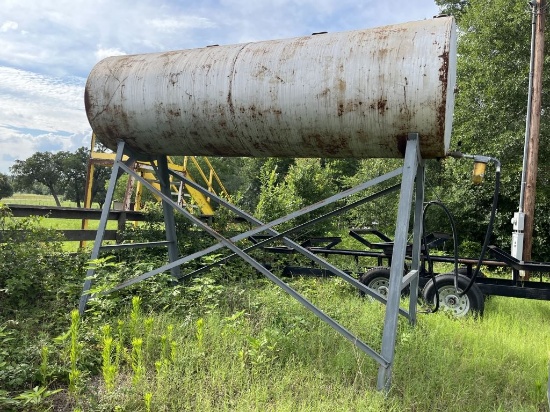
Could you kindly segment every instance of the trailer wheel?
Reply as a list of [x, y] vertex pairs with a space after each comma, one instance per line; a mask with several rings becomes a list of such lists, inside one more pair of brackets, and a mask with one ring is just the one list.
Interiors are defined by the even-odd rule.
[[[376, 267], [369, 270], [362, 275], [359, 279], [360, 282], [369, 288], [374, 290], [387, 299], [389, 291], [390, 268], [384, 267]], [[408, 296], [409, 292], [409, 286], [402, 290], [402, 296]], [[364, 292], [360, 291], [360, 296], [365, 296]]]
[[461, 275], [458, 276], [458, 293], [455, 289], [454, 284], [454, 274], [444, 274], [435, 277], [435, 285], [434, 279], [430, 279], [426, 284], [423, 290], [423, 296], [425, 301], [435, 303], [435, 286], [436, 284], [439, 296], [439, 307], [443, 310], [447, 311], [457, 317], [463, 317], [470, 314], [477, 315], [482, 315], [484, 310], [484, 298], [483, 294], [477, 285], [473, 284], [469, 291], [463, 297], [459, 294], [466, 288], [470, 281], [468, 277]]

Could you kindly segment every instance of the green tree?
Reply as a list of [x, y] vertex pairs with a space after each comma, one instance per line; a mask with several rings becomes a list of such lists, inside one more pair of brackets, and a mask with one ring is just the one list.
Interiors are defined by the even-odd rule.
[[[500, 159], [502, 163], [502, 181], [498, 217], [492, 241], [504, 246], [509, 244], [512, 230], [510, 219], [518, 207], [522, 164], [529, 75], [531, 25], [531, 16], [528, 3], [522, 0], [436, 0], [443, 12], [455, 14], [459, 27], [458, 46], [457, 79], [458, 93], [456, 97], [453, 128], [452, 147], [456, 149], [461, 141], [461, 150], [466, 153], [489, 155]], [[492, 198], [493, 169], [489, 167], [487, 183], [479, 188], [467, 183], [471, 172], [471, 163], [462, 161], [446, 160], [441, 170], [440, 186], [434, 188], [432, 194], [448, 202], [455, 213], [462, 237], [474, 241], [482, 242], [485, 228], [481, 223], [488, 220], [488, 211]], [[537, 203], [535, 215], [534, 257], [542, 258], [541, 253], [549, 243], [550, 223], [549, 205], [544, 200], [550, 197], [550, 165], [542, 160], [539, 164], [539, 182], [537, 186]], [[543, 86], [543, 107], [542, 111], [539, 160], [550, 156], [549, 131], [548, 88]], [[550, 80], [550, 71], [545, 71], [544, 85]]]
[[[314, 203], [335, 194], [337, 189], [336, 182], [332, 179], [330, 168], [322, 165], [319, 159], [310, 158], [306, 159], [295, 159], [285, 175], [278, 173], [277, 167], [272, 167], [273, 163], [268, 161], [263, 165], [260, 172], [261, 190], [255, 214], [262, 220], [267, 222]], [[291, 223], [284, 225], [285, 228], [299, 224], [325, 213], [334, 205], [323, 208], [300, 217]], [[333, 226], [328, 222], [324, 222], [319, 226], [308, 230], [308, 237], [329, 232]]]
[[[397, 213], [398, 193], [394, 192], [381, 198], [353, 209], [345, 215], [346, 222], [346, 226], [351, 227], [363, 227], [376, 228], [392, 238], [395, 231], [395, 224]], [[402, 165], [402, 161], [395, 159], [361, 159], [359, 163], [357, 172], [352, 176], [345, 179], [346, 186], [351, 187], [362, 183], [389, 172]], [[348, 198], [346, 202], [351, 203], [399, 182], [397, 178], [368, 189]]]
[[16, 160], [14, 165], [10, 169], [14, 177], [15, 187], [22, 191], [33, 187], [36, 182], [40, 183], [47, 187], [53, 197], [58, 207], [61, 206], [59, 197], [62, 192], [64, 177], [62, 171], [62, 163], [66, 152], [60, 152], [55, 154], [50, 152], [37, 152], [26, 160]]
[[0, 173], [0, 199], [5, 198], [12, 196], [14, 191], [12, 186], [7, 175]]
[[89, 157], [89, 150], [84, 147], [80, 147], [75, 153], [63, 152], [59, 153], [60, 158], [61, 172], [63, 176], [63, 181], [64, 197], [69, 200], [77, 202], [77, 207], [81, 207], [81, 203], [84, 199], [85, 188], [86, 184], [87, 165]]
[[95, 166], [94, 171], [92, 189], [92, 202], [97, 202], [100, 208], [103, 207], [107, 190], [106, 187], [107, 182], [110, 176], [111, 169], [107, 167], [101, 166]]
[[[73, 153], [63, 152], [63, 156], [61, 164], [62, 168], [61, 172], [64, 178], [63, 181], [64, 197], [77, 203], [77, 207], [81, 207], [81, 202], [84, 200], [87, 180], [88, 164], [90, 157], [90, 152], [86, 147], [81, 147]], [[102, 207], [106, 193], [105, 184], [110, 175], [110, 168], [97, 165], [94, 169], [93, 181], [91, 189], [91, 196], [92, 202], [97, 202]]]
[[260, 195], [262, 188], [266, 181], [266, 176], [262, 169], [263, 167], [269, 173], [276, 169], [275, 180], [275, 185], [283, 180], [291, 165], [294, 164], [294, 159], [286, 158], [243, 158], [241, 169], [236, 172], [242, 177], [240, 188], [240, 204], [243, 209], [249, 211], [254, 211], [256, 208], [260, 199]]
[[329, 158], [325, 159], [321, 159], [320, 164], [322, 168], [327, 168], [330, 178], [336, 185], [339, 191], [342, 191], [349, 188], [348, 178], [354, 176], [360, 169], [361, 163], [361, 159], [332, 159]]

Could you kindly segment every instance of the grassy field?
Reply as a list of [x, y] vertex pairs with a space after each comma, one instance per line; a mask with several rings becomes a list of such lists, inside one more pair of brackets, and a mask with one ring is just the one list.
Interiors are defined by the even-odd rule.
[[[115, 333], [117, 320], [110, 321], [115, 348], [117, 340], [127, 343], [126, 358], [115, 367], [116, 373], [109, 378], [104, 367], [103, 379], [89, 381], [76, 403], [86, 410], [182, 411], [547, 411], [546, 389], [550, 351], [550, 302], [545, 302], [493, 297], [487, 301], [486, 315], [481, 319], [454, 319], [443, 313], [421, 315], [417, 327], [411, 327], [404, 319], [400, 320], [392, 388], [386, 396], [376, 390], [377, 364], [273, 285], [261, 281], [253, 284], [229, 285], [217, 295], [204, 284], [194, 307], [186, 314], [149, 313], [141, 314], [137, 311], [118, 320], [118, 325], [127, 325], [126, 332]], [[384, 310], [380, 304], [360, 298], [339, 280], [302, 279], [293, 282], [296, 288], [376, 349], [380, 346]], [[178, 297], [174, 295], [173, 309], [178, 306]]]
[[[0, 387], [0, 410], [65, 411], [331, 411], [548, 411], [546, 392], [550, 354], [550, 302], [497, 297], [488, 297], [483, 318], [454, 319], [445, 313], [421, 314], [414, 328], [403, 317], [399, 320], [393, 383], [388, 395], [376, 391], [377, 364], [269, 281], [260, 278], [246, 266], [237, 263], [224, 265], [186, 283], [174, 285], [169, 277], [162, 274], [117, 293], [96, 296], [90, 303], [85, 318], [70, 325], [68, 310], [77, 304], [83, 273], [77, 272], [68, 257], [42, 254], [33, 262], [36, 252], [22, 247], [23, 256], [2, 275], [27, 292], [14, 300], [15, 308], [1, 312], [0, 341], [8, 350], [0, 351], [0, 377], [6, 382], [23, 379], [10, 398], [25, 395], [38, 402], [36, 408], [4, 409], [10, 399]], [[339, 279], [296, 278], [287, 280], [300, 293], [379, 352], [385, 308], [378, 303], [358, 297], [357, 291]], [[133, 277], [149, 268], [163, 256], [141, 255], [107, 261], [94, 286], [103, 281], [108, 286], [118, 276]], [[29, 266], [35, 279], [46, 282], [38, 291], [25, 283]], [[34, 297], [26, 319], [19, 305], [31, 292]], [[63, 389], [48, 396], [32, 393], [38, 383], [43, 390]], [[7, 362], [13, 352], [21, 352], [18, 362]], [[132, 295], [142, 297], [124, 310]], [[9, 263], [12, 255], [6, 252], [0, 263]], [[39, 313], [41, 303], [51, 305]], [[27, 381], [20, 377], [24, 370]]]
[[[47, 195], [42, 195], [22, 193], [15, 193], [14, 195], [8, 198], [2, 199], [2, 202], [6, 204], [36, 205], [39, 206], [55, 206], [55, 202], [53, 196]], [[61, 205], [65, 207], [77, 207], [76, 202], [66, 201], [61, 198]], [[97, 205], [94, 206], [97, 207]]]
[[[16, 193], [11, 197], [2, 199], [2, 203], [7, 204], [46, 206], [56, 206], [55, 202], [52, 196], [46, 195], [40, 195], [20, 193]], [[81, 230], [82, 220], [78, 219], [69, 219], [51, 218], [47, 217], [41, 220], [41, 226], [48, 228], [58, 230], [66, 229], [67, 230]], [[64, 250], [69, 251], [76, 251], [79, 246], [79, 242], [64, 242]], [[88, 220], [88, 229], [97, 229], [99, 224], [99, 220]], [[76, 202], [61, 200], [62, 207], [77, 207]], [[108, 221], [107, 225], [107, 229], [112, 230], [117, 229], [117, 221]], [[87, 247], [93, 247], [93, 241], [85, 242]], [[98, 208], [98, 204], [93, 204], [91, 208]]]

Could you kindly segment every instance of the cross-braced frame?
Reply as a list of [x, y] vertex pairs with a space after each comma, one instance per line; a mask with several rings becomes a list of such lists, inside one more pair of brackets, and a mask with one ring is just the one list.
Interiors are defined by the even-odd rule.
[[[419, 150], [419, 138], [417, 133], [411, 133], [408, 137], [403, 166], [390, 172], [268, 223], [264, 223], [185, 177], [182, 173], [169, 169], [166, 156], [149, 158], [160, 183], [160, 191], [132, 169], [132, 163], [138, 158], [143, 161], [143, 156], [132, 152], [123, 142], [119, 142], [99, 226], [91, 255], [92, 260], [97, 259], [101, 251], [123, 248], [156, 247], [161, 246], [168, 248], [168, 263], [134, 278], [125, 281], [105, 293], [116, 291], [169, 270], [175, 280], [196, 275], [235, 256], [241, 258], [280, 287], [305, 307], [379, 364], [377, 389], [388, 391], [391, 384], [391, 374], [394, 361], [398, 315], [406, 316], [413, 325], [416, 319], [422, 228], [422, 206], [424, 198], [424, 167]], [[400, 194], [387, 298], [368, 288], [352, 276], [290, 239], [289, 235], [311, 225], [345, 212], [396, 190], [400, 190]], [[325, 313], [247, 253], [277, 239], [281, 240], [284, 244], [350, 284], [361, 291], [386, 305], [381, 351], [376, 351]], [[117, 180], [121, 173], [127, 173], [135, 178], [162, 200], [166, 241], [102, 246], [108, 216]], [[256, 227], [231, 238], [226, 238], [172, 199], [170, 188], [170, 176], [181, 181], [206, 195], [220, 206], [227, 208]], [[218, 243], [205, 249], [186, 256], [179, 256], [174, 211], [181, 213], [195, 225], [216, 239]], [[276, 231], [274, 227], [393, 178], [401, 175], [401, 184], [390, 187], [283, 232]], [[181, 273], [180, 265], [227, 247], [233, 254], [185, 275]], [[404, 277], [403, 270], [405, 262], [411, 210], [415, 198], [412, 257], [411, 270]], [[95, 268], [89, 268], [79, 305], [80, 314], [84, 314], [89, 299]], [[244, 249], [237, 246], [237, 242], [263, 232], [271, 236]], [[400, 307], [401, 290], [410, 285], [410, 301], [408, 311]], [[123, 155], [128, 155], [128, 160], [123, 161]]]

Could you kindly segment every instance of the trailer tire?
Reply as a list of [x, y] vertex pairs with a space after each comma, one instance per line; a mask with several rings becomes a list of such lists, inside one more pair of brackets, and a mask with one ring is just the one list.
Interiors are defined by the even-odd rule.
[[[386, 267], [376, 267], [372, 268], [360, 276], [359, 281], [367, 287], [376, 291], [381, 295], [386, 298], [388, 297], [389, 288], [390, 268]], [[409, 286], [408, 286], [402, 290], [401, 295], [404, 296], [409, 296]], [[360, 290], [360, 296], [364, 297], [365, 293]]]
[[484, 310], [484, 296], [478, 286], [474, 283], [468, 292], [461, 297], [459, 293], [466, 289], [470, 281], [468, 277], [461, 275], [458, 276], [458, 284], [459, 294], [454, 287], [454, 274], [443, 274], [429, 280], [426, 284], [423, 290], [423, 297], [426, 302], [435, 303], [435, 297], [436, 285], [439, 296], [439, 308], [449, 312], [456, 317], [463, 317], [468, 315], [481, 316]]

